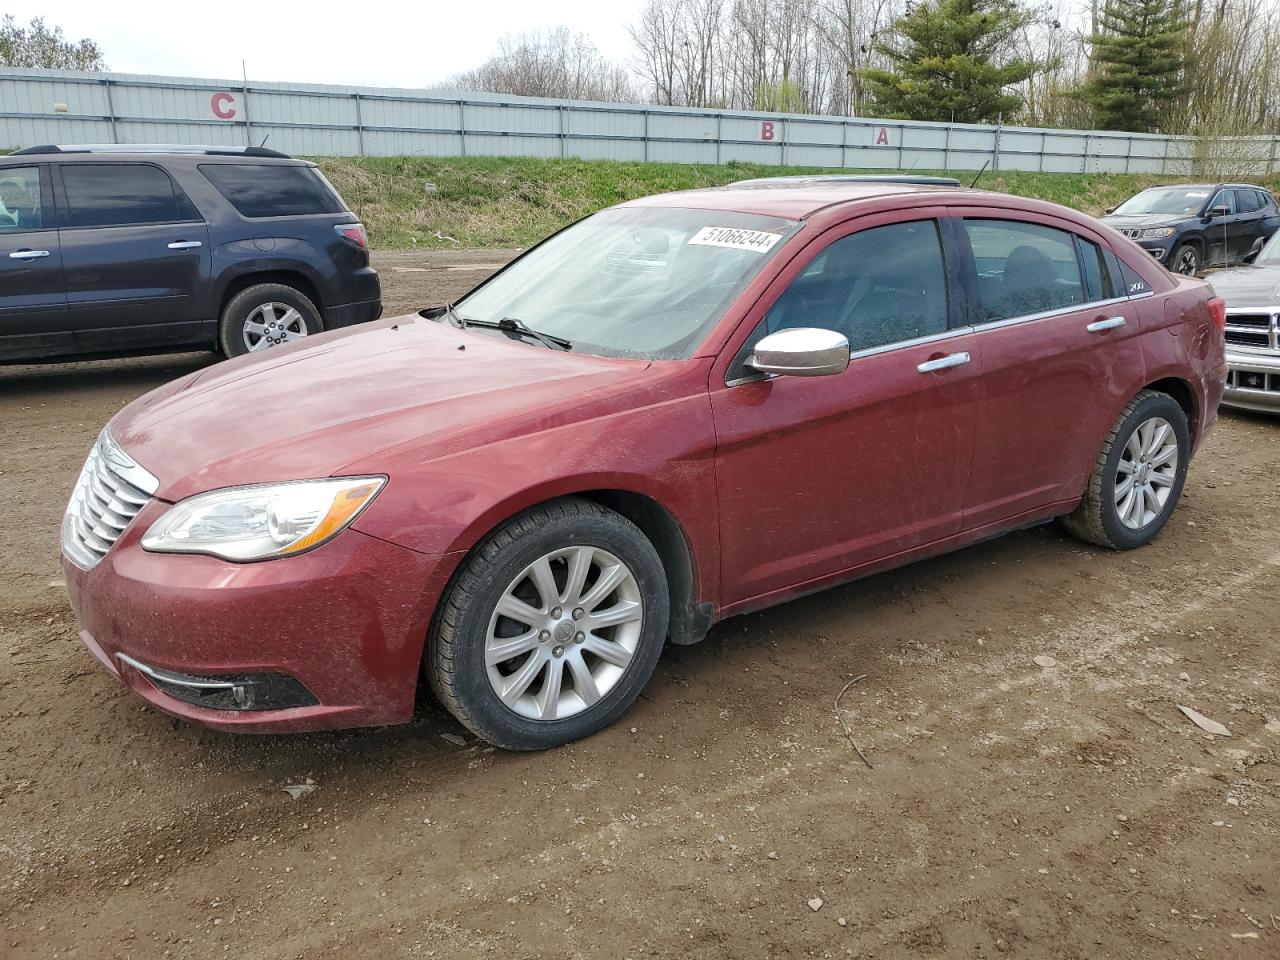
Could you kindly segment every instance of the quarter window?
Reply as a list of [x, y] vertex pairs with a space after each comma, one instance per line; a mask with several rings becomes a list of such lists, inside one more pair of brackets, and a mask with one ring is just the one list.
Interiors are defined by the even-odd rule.
[[1073, 234], [1041, 225], [1014, 221], [966, 220], [964, 224], [976, 263], [981, 304], [985, 321], [991, 322], [1067, 308], [1087, 301]]
[[66, 227], [87, 227], [137, 225], [191, 221], [200, 219], [187, 197], [177, 189], [166, 172], [150, 164], [111, 164], [67, 163], [61, 167], [62, 181], [67, 200]]
[[875, 227], [838, 239], [825, 248], [775, 302], [766, 317], [767, 332], [796, 327], [816, 327], [838, 331], [849, 339], [851, 350], [858, 351], [944, 332], [949, 325], [945, 267], [937, 222], [928, 220]]
[[9, 167], [0, 169], [0, 233], [10, 233], [41, 229], [44, 225], [39, 169], [33, 167]]
[[201, 172], [236, 209], [243, 216], [250, 219], [283, 216], [341, 213], [346, 210], [334, 191], [314, 168], [301, 165], [220, 163], [199, 165]]

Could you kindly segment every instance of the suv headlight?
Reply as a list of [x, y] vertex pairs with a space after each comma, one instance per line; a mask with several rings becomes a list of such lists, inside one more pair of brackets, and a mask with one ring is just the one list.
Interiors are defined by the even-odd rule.
[[1175, 228], [1169, 227], [1162, 227], [1160, 228], [1154, 228], [1144, 229], [1140, 235], [1140, 239], [1148, 240], [1161, 239], [1171, 236], [1175, 233]]
[[374, 498], [386, 482], [384, 477], [358, 477], [290, 482], [229, 488], [196, 495], [175, 505], [151, 525], [141, 544], [147, 551], [209, 554], [240, 563], [297, 554], [322, 544], [347, 527]]

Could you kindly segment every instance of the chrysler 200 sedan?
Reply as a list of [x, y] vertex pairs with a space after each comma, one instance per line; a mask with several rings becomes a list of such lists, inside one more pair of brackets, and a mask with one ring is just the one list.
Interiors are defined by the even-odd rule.
[[1224, 307], [1204, 281], [1168, 274], [1137, 245], [1088, 217], [1052, 204], [947, 186], [821, 178], [677, 193], [628, 202], [585, 219], [536, 246], [454, 304], [348, 331], [335, 331], [187, 376], [136, 400], [111, 419], [90, 453], [63, 520], [63, 560], [82, 639], [107, 669], [157, 708], [219, 729], [263, 732], [396, 723], [411, 718], [419, 676], [475, 735], [508, 749], [541, 749], [593, 733], [624, 713], [649, 678], [665, 641], [695, 643], [719, 620], [1057, 517], [1085, 541], [1120, 550], [1144, 545], [1164, 527], [1180, 496], [1190, 459], [1215, 421], [1224, 382]]

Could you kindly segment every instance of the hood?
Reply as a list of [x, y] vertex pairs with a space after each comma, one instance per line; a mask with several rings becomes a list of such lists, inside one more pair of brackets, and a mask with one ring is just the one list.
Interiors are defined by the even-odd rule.
[[1207, 278], [1218, 295], [1223, 298], [1228, 308], [1269, 307], [1280, 307], [1280, 266], [1254, 266], [1250, 265], [1213, 272]]
[[1167, 227], [1175, 227], [1192, 217], [1177, 218], [1168, 214], [1111, 214], [1101, 218], [1103, 222], [1116, 229], [1123, 229]]
[[470, 446], [572, 419], [587, 395], [614, 391], [625, 382], [642, 380], [648, 362], [608, 359], [552, 350], [500, 336], [460, 330], [410, 315], [309, 338], [302, 343], [224, 362], [170, 383], [134, 401], [113, 418], [109, 428], [117, 443], [161, 481], [157, 496], [170, 501], [224, 486], [326, 477], [359, 460], [367, 472], [378, 472], [376, 454], [411, 440], [426, 445], [448, 438]]

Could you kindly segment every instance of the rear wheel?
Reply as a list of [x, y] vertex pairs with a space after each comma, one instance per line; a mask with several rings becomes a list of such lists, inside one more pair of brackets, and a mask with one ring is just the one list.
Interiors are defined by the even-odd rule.
[[224, 308], [220, 322], [219, 341], [225, 356], [232, 357], [264, 350], [281, 344], [294, 342], [323, 329], [321, 317], [314, 303], [296, 288], [279, 283], [262, 283], [248, 287], [234, 296]]
[[612, 722], [632, 704], [654, 670], [667, 630], [669, 600], [665, 575], [658, 554], [643, 533], [627, 519], [596, 504], [578, 499], [563, 499], [534, 509], [501, 526], [468, 557], [441, 605], [424, 668], [433, 691], [461, 723], [482, 739], [501, 747], [520, 750], [545, 749], [587, 736]]
[[1114, 549], [1131, 549], [1148, 543], [1165, 525], [1182, 493], [1190, 452], [1190, 437], [1186, 415], [1180, 405], [1168, 395], [1145, 389], [1134, 398], [1117, 421], [1101, 450], [1082, 503], [1063, 521], [1070, 531], [1087, 541]]
[[1194, 244], [1181, 244], [1175, 250], [1170, 261], [1170, 268], [1173, 272], [1184, 275], [1194, 276], [1199, 272], [1201, 265], [1199, 250]]

